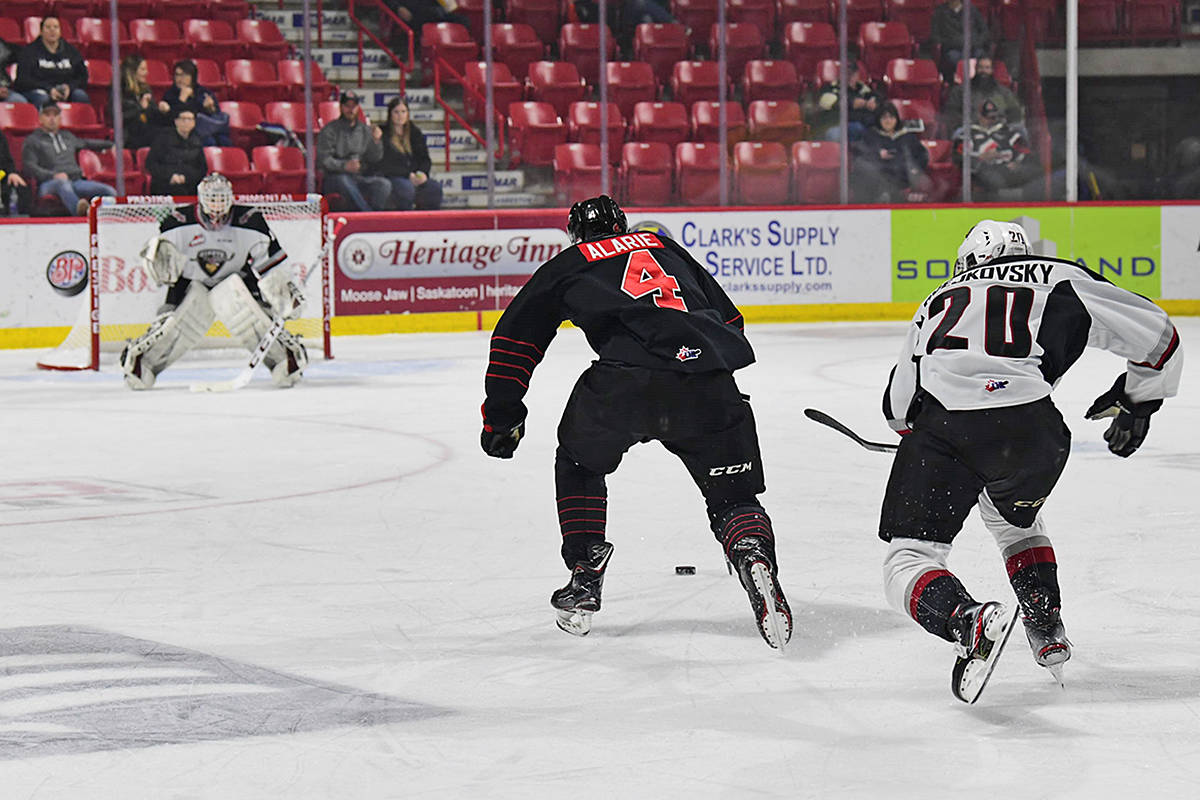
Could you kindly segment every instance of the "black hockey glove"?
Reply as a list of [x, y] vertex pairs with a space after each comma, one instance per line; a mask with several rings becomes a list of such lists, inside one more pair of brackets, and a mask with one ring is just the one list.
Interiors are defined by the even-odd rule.
[[1150, 416], [1162, 406], [1162, 399], [1136, 403], [1129, 399], [1125, 392], [1126, 374], [1122, 373], [1116, 380], [1111, 388], [1096, 399], [1084, 416], [1090, 420], [1114, 418], [1103, 437], [1108, 443], [1109, 450], [1116, 455], [1125, 458], [1136, 452], [1148, 434]]
[[503, 430], [496, 430], [489, 424], [485, 423], [480, 440], [482, 449], [490, 456], [503, 459], [512, 458], [525, 431], [525, 424], [523, 420], [510, 428]]

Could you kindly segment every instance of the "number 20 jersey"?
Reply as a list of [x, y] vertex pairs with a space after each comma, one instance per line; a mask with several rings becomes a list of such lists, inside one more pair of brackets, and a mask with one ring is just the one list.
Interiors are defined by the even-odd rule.
[[1126, 392], [1134, 403], [1174, 396], [1178, 389], [1183, 359], [1178, 335], [1167, 314], [1150, 300], [1116, 286], [1099, 275], [1075, 263], [1055, 258], [1022, 255], [1000, 258], [950, 278], [918, 307], [884, 395], [884, 412], [893, 430], [907, 430], [906, 414], [918, 388], [927, 392], [952, 411], [1014, 406], [1046, 397], [1088, 345], [1107, 350], [1128, 359]]

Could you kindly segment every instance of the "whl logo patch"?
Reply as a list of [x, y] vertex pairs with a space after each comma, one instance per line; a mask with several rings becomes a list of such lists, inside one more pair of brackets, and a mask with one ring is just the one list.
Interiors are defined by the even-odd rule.
[[686, 346], [681, 346], [674, 357], [681, 362], [697, 359], [702, 354], [702, 350], [698, 348], [690, 348]]
[[1007, 388], [1009, 381], [1003, 380], [988, 379], [985, 384], [985, 390], [989, 392], [993, 392]]

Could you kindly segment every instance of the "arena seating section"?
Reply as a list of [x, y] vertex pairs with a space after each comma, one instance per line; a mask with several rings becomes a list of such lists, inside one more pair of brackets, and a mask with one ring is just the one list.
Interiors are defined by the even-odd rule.
[[[570, 0], [505, 0], [494, 8], [495, 109], [507, 118], [511, 165], [553, 168], [557, 203], [566, 203], [599, 190], [603, 160], [612, 164], [613, 191], [629, 205], [716, 204], [722, 158], [727, 160], [731, 202], [745, 204], [830, 203], [838, 200], [840, 145], [814, 140], [806, 112], [819, 85], [838, 78], [837, 0], [726, 0], [726, 74], [721, 74], [716, 60], [718, 0], [669, 0], [677, 24], [639, 24], [627, 43], [607, 32], [607, 154], [600, 151], [602, 120], [598, 101], [600, 26], [577, 23]], [[304, 186], [304, 159], [298, 149], [272, 146], [258, 124], [272, 122], [304, 135], [303, 67], [274, 23], [254, 18], [254, 8], [244, 0], [121, 0], [116, 31], [107, 17], [108, 0], [5, 0], [0, 6], [0, 38], [24, 44], [37, 36], [41, 16], [52, 12], [63, 20], [64, 37], [80, 49], [88, 63], [90, 104], [64, 104], [63, 126], [83, 136], [112, 137], [109, 52], [115, 36], [122, 56], [136, 51], [148, 60], [151, 87], [158, 93], [171, 84], [171, 64], [182, 56], [197, 60], [201, 84], [213, 90], [231, 119], [233, 147], [207, 149], [209, 165], [230, 175], [239, 191], [292, 192]], [[865, 78], [885, 91], [906, 120], [920, 120], [935, 187], [929, 200], [954, 199], [960, 179], [939, 114], [947, 89], [928, 41], [935, 0], [848, 0], [851, 54]], [[1080, 40], [1084, 46], [1177, 44], [1181, 35], [1181, 0], [1079, 0]], [[465, 118], [479, 124], [485, 71], [481, 59], [483, 0], [459, 0], [458, 11], [470, 24], [434, 23], [421, 30], [425, 81], [439, 57], [463, 77]], [[1052, 45], [1063, 40], [1062, 4], [1054, 0], [977, 0], [995, 39], [1013, 41], [1026, 36]], [[19, 163], [22, 142], [38, 122], [32, 106], [0, 102], [0, 124]], [[336, 88], [313, 66], [317, 127], [337, 116]], [[83, 153], [80, 161], [87, 176], [111, 182], [115, 173], [114, 154]], [[147, 187], [143, 150], [124, 154], [130, 194]], [[725, 120], [730, 150], [719, 152], [720, 84], [726, 88]], [[1014, 85], [1002, 62], [996, 62], [997, 78]]]

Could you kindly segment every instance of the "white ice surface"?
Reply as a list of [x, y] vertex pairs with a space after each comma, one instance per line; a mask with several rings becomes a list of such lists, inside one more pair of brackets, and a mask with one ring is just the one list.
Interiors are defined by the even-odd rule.
[[[1111, 456], [1082, 412], [1122, 368], [1118, 358], [1090, 350], [1054, 394], [1076, 437], [1071, 461], [1044, 512], [1059, 560], [1065, 620], [1075, 647], [1063, 690], [1034, 663], [1018, 630], [979, 704], [967, 707], [950, 696], [951, 647], [884, 605], [876, 524], [889, 461], [802, 417], [806, 405], [829, 411], [871, 439], [889, 440], [878, 401], [903, 328], [901, 324], [752, 326], [759, 362], [738, 375], [757, 412], [784, 587], [796, 617], [796, 635], [782, 658], [759, 639], [741, 586], [728, 575], [687, 472], [656, 444], [636, 447], [610, 481], [609, 536], [616, 548], [592, 634], [580, 640], [556, 630], [547, 597], [563, 580], [553, 494], [554, 432], [564, 399], [591, 355], [578, 331], [563, 331], [533, 379], [527, 437], [513, 461], [488, 460], [477, 446], [486, 333], [339, 339], [335, 362], [314, 363], [301, 387], [276, 391], [263, 373], [239, 393], [190, 394], [188, 382], [232, 377], [238, 364], [178, 366], [151, 393], [128, 392], [112, 365], [99, 374], [39, 374], [31, 352], [0, 352], [0, 798], [922, 798], [1188, 798], [1200, 783], [1200, 370], [1192, 364], [1180, 395], [1155, 416], [1147, 445], [1128, 461]], [[950, 564], [978, 598], [1010, 598], [1002, 561], [973, 513]], [[1200, 319], [1179, 324], [1186, 348], [1200, 340]], [[695, 576], [675, 576], [676, 564], [696, 564]]]

